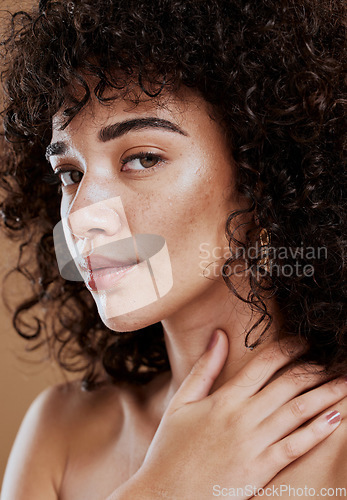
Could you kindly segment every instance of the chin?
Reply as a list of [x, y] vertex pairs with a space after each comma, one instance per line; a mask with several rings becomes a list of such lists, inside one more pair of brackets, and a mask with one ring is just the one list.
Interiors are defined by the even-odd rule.
[[[109, 303], [107, 308], [104, 301], [99, 296], [96, 301], [100, 318], [109, 329], [119, 332], [126, 332], [139, 330], [161, 321], [167, 317], [170, 313], [164, 303], [168, 304], [168, 301], [163, 299], [157, 299], [149, 304], [146, 305], [139, 308], [133, 308], [132, 310], [122, 313], [122, 309], [118, 307], [110, 307]], [[118, 313], [112, 316], [109, 312], [113, 311]]]

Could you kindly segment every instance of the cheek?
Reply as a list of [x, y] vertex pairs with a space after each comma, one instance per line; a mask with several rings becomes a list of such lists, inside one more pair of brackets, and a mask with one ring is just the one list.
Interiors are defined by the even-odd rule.
[[158, 182], [156, 191], [141, 199], [141, 214], [131, 211], [129, 222], [134, 221], [133, 232], [158, 234], [164, 237], [166, 241], [173, 269], [190, 269], [196, 274], [200, 272], [200, 245], [207, 242], [209, 246], [220, 246], [226, 244], [225, 231], [225, 225], [230, 205], [226, 192], [231, 180], [231, 166], [225, 164], [222, 169], [220, 164], [214, 167], [203, 165], [192, 168], [175, 179], [171, 179], [163, 185]]
[[231, 180], [231, 166], [224, 164], [212, 165], [206, 165], [202, 164], [186, 177], [186, 181], [175, 197], [176, 209], [176, 232], [181, 234], [182, 241], [188, 246], [190, 241], [198, 245], [204, 241], [219, 241], [224, 234], [225, 224], [228, 212], [231, 208], [227, 196], [226, 192]]

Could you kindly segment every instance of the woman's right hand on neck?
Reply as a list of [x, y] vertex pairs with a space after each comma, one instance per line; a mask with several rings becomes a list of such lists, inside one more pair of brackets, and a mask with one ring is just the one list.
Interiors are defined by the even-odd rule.
[[[211, 388], [222, 369], [228, 355], [228, 340], [224, 331], [218, 330], [214, 344], [201, 356], [172, 399], [164, 414], [141, 467], [133, 477], [106, 500], [123, 500], [190, 499], [209, 500], [221, 494], [222, 488], [227, 492], [240, 490], [233, 498], [243, 499], [252, 498], [257, 489], [263, 487], [284, 468], [325, 439], [336, 429], [340, 422], [340, 414], [325, 410], [347, 396], [347, 379], [337, 379], [322, 384], [322, 375], [308, 371], [304, 365], [295, 366], [291, 363], [294, 359], [276, 343], [267, 346], [250, 361], [233, 377], [212, 393]], [[277, 373], [287, 365], [287, 369], [283, 374]]]

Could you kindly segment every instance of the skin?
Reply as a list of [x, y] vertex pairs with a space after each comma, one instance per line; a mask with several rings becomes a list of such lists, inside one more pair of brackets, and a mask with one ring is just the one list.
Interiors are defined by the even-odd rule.
[[[273, 403], [273, 393], [250, 406], [248, 401], [233, 409], [229, 405], [243, 394], [257, 392], [256, 387], [267, 385], [276, 371], [279, 355], [267, 356], [242, 378], [242, 384], [232, 383], [245, 365], [264, 351], [284, 323], [275, 303], [267, 301], [274, 318], [265, 343], [253, 352], [244, 347], [244, 330], [251, 317], [249, 309], [230, 293], [219, 275], [212, 280], [201, 276], [199, 247], [203, 241], [211, 248], [228, 246], [223, 232], [228, 212], [247, 206], [247, 200], [239, 198], [234, 189], [236, 171], [222, 129], [211, 117], [211, 111], [203, 99], [191, 92], [182, 90], [178, 96], [162, 96], [159, 100], [143, 100], [136, 108], [122, 99], [107, 108], [94, 101], [63, 130], [58, 129], [62, 119], [59, 112], [54, 120], [52, 143], [64, 142], [68, 149], [65, 154], [52, 155], [50, 159], [54, 171], [59, 168], [75, 172], [63, 175], [65, 180], [76, 182], [63, 187], [61, 215], [69, 221], [76, 243], [93, 241], [96, 247], [135, 233], [160, 234], [166, 241], [173, 273], [173, 285], [168, 293], [144, 307], [106, 318], [104, 312], [122, 294], [131, 293], [138, 286], [132, 273], [112, 291], [92, 292], [103, 320], [110, 328], [122, 332], [141, 328], [159, 321], [163, 324], [166, 344], [172, 371], [158, 376], [145, 387], [131, 387], [126, 384], [102, 388], [94, 393], [82, 393], [76, 384], [56, 387], [44, 394], [36, 404], [37, 424], [34, 431], [28, 422], [24, 424], [17, 443], [29, 435], [33, 441], [38, 433], [37, 443], [29, 447], [31, 456], [35, 453], [37, 469], [20, 463], [24, 454], [18, 447], [9, 468], [8, 477], [19, 467], [28, 471], [23, 498], [38, 498], [37, 480], [47, 499], [104, 500], [137, 473], [146, 457], [154, 466], [141, 479], [144, 493], [147, 484], [153, 484], [153, 472], [163, 466], [162, 452], [169, 451], [179, 457], [181, 448], [176, 436], [181, 435], [165, 416], [168, 412], [180, 419], [179, 407], [189, 394], [182, 395], [178, 389], [189, 376], [193, 366], [205, 351], [213, 331], [218, 327], [225, 332], [224, 340], [210, 356], [210, 368], [200, 365], [202, 385], [210, 376], [214, 386], [205, 388], [205, 397], [209, 390], [229, 403], [219, 406], [218, 419], [211, 418], [210, 399], [205, 398], [200, 406], [189, 403], [187, 410], [192, 419], [183, 417], [182, 423], [192, 422], [189, 432], [201, 446], [213, 436], [215, 447], [217, 437], [224, 446], [247, 434], [245, 424], [254, 434], [254, 443], [268, 433], [253, 425], [252, 419], [245, 423], [240, 415], [254, 416], [254, 420]], [[342, 487], [346, 460], [345, 423], [344, 419], [335, 432], [325, 441], [281, 471], [269, 484], [275, 487], [282, 483], [297, 486]], [[151, 128], [132, 131], [112, 141], [101, 142], [98, 137], [100, 129], [116, 122], [150, 117], [168, 120], [183, 130], [185, 134]], [[142, 172], [122, 170], [122, 159], [144, 150], [163, 156], [164, 161], [157, 168]], [[317, 384], [320, 378], [307, 372], [297, 379], [290, 374], [277, 391], [281, 394], [297, 385], [295, 395]], [[343, 420], [347, 415], [345, 396], [346, 384], [341, 383], [327, 411], [340, 410]], [[216, 464], [211, 454], [212, 472], [223, 468], [225, 453], [220, 453]], [[161, 435], [157, 435], [157, 446], [146, 456], [158, 427], [165, 420]], [[110, 496], [108, 500], [144, 497], [126, 489], [124, 496]], [[235, 281], [239, 291], [247, 292], [244, 276], [238, 276]], [[116, 214], [116, 200], [120, 197], [125, 213]], [[239, 464], [248, 463], [249, 451], [247, 444]], [[235, 432], [230, 442], [220, 427], [222, 421], [226, 431]], [[204, 448], [194, 455], [206, 465]], [[46, 488], [44, 491], [42, 470], [48, 470]], [[126, 168], [140, 168], [139, 160], [133, 161]], [[49, 459], [40, 443], [49, 443]], [[323, 465], [325, 471], [317, 477], [316, 470]], [[201, 408], [205, 408], [208, 426], [205, 417], [201, 419]], [[74, 217], [81, 210], [85, 217]], [[278, 427], [270, 423], [271, 432]], [[49, 425], [54, 420], [54, 433]], [[168, 480], [168, 488], [176, 481]], [[239, 448], [231, 454], [238, 456]], [[322, 399], [321, 391], [315, 398]]]
[[[56, 116], [52, 142], [63, 141], [69, 148], [69, 154], [50, 158], [54, 170], [59, 166], [78, 170], [83, 173], [82, 181], [63, 188], [62, 217], [67, 217], [81, 209], [85, 215], [83, 225], [72, 219], [71, 226], [74, 233], [94, 239], [96, 245], [102, 245], [113, 239], [136, 233], [158, 234], [164, 237], [168, 247], [173, 276], [173, 286], [167, 294], [145, 307], [104, 320], [108, 327], [118, 331], [125, 331], [141, 328], [158, 321], [163, 323], [166, 344], [172, 370], [171, 375], [163, 375], [148, 389], [149, 393], [141, 392], [140, 400], [151, 400], [151, 420], [158, 423], [174, 394], [204, 351], [215, 328], [222, 328], [228, 336], [229, 348], [225, 364], [214, 382], [213, 390], [217, 389], [239, 372], [255, 354], [244, 347], [244, 330], [251, 318], [250, 310], [229, 292], [218, 272], [212, 280], [202, 277], [200, 244], [205, 243], [209, 249], [228, 247], [223, 228], [229, 211], [247, 207], [247, 200], [240, 198], [234, 189], [236, 169], [221, 127], [211, 117], [212, 111], [204, 100], [191, 91], [182, 90], [178, 96], [166, 95], [159, 100], [144, 99], [136, 108], [122, 99], [107, 109], [94, 101], [63, 131], [59, 130], [60, 116]], [[114, 123], [139, 118], [155, 117], [169, 121], [184, 131], [185, 135], [163, 129], [147, 128], [130, 132], [103, 144], [98, 138], [99, 130]], [[128, 171], [122, 171], [121, 159], [141, 151], [148, 151], [162, 156], [164, 162], [158, 162], [158, 168], [144, 170], [140, 160], [133, 160], [125, 165]], [[142, 277], [133, 273], [113, 290], [103, 294], [103, 302], [98, 304], [101, 317], [107, 302], [117, 301], [117, 295], [126, 289], [133, 290], [137, 279]], [[257, 353], [264, 349], [283, 325], [283, 320], [274, 301], [267, 301], [274, 318], [265, 343], [257, 349]], [[111, 209], [113, 200], [119, 195], [125, 211], [120, 220], [110, 217], [106, 209], [93, 214], [93, 204], [102, 202]], [[257, 376], [266, 378], [273, 368], [274, 359], [270, 359]], [[248, 290], [244, 276], [237, 276], [236, 281], [239, 290]], [[135, 415], [140, 410], [126, 394], [125, 399]], [[219, 259], [214, 271], [222, 264], [223, 259]], [[96, 292], [93, 297], [98, 301], [100, 293]]]
[[[173, 277], [173, 286], [167, 294], [147, 306], [110, 318], [103, 317], [104, 310], [112, 302], [117, 303], [120, 295], [125, 294], [130, 297], [136, 286], [141, 286], [141, 273], [132, 273], [111, 291], [93, 293], [101, 316], [109, 328], [118, 331], [129, 331], [162, 321], [172, 372], [168, 399], [172, 397], [198, 358], [202, 355], [215, 328], [222, 328], [227, 334], [230, 341], [228, 360], [216, 383], [216, 388], [235, 373], [253, 356], [244, 346], [244, 330], [251, 317], [249, 309], [230, 293], [219, 274], [223, 259], [209, 258], [214, 267], [205, 271], [212, 279], [202, 276], [202, 263], [207, 261], [200, 246], [210, 249], [228, 249], [228, 243], [224, 234], [226, 217], [230, 211], [246, 207], [248, 201], [239, 197], [234, 188], [236, 171], [222, 128], [210, 117], [211, 111], [205, 101], [186, 89], [178, 98], [166, 96], [160, 100], [144, 100], [135, 108], [125, 101], [115, 102], [109, 109], [94, 102], [72, 121], [64, 131], [58, 130], [62, 120], [59, 114], [55, 117], [52, 143], [63, 142], [69, 147], [65, 154], [53, 155], [50, 159], [53, 169], [60, 168], [79, 171], [64, 174], [63, 181], [70, 184], [63, 187], [62, 218], [69, 218], [72, 232], [80, 237], [92, 239], [96, 247], [135, 233], [158, 234], [165, 238], [169, 253]], [[99, 131], [108, 125], [141, 117], [155, 117], [169, 121], [180, 127], [186, 135], [162, 129], [148, 128], [129, 132], [123, 136], [104, 143], [98, 139]], [[148, 151], [162, 156], [164, 161], [157, 163], [156, 168], [144, 170], [140, 160], [133, 160], [122, 167], [121, 162], [126, 157], [142, 151]], [[269, 332], [268, 339], [272, 338], [274, 331], [280, 327], [282, 320], [275, 303], [269, 301], [268, 307], [274, 314], [274, 322]], [[112, 201], [120, 196], [125, 214], [119, 219], [116, 205], [112, 216]], [[235, 280], [239, 290], [246, 290], [245, 277], [239, 275]], [[80, 212], [84, 217], [72, 217]]]

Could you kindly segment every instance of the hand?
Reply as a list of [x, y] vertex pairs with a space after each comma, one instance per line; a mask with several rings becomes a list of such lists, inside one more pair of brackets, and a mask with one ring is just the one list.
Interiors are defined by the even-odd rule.
[[[130, 482], [135, 486], [131, 497], [135, 499], [213, 499], [213, 486], [218, 484], [222, 488], [240, 488], [244, 492], [235, 498], [244, 499], [252, 497], [257, 488], [263, 487], [282, 469], [307, 452], [333, 432], [339, 424], [338, 418], [324, 414], [302, 427], [309, 420], [347, 395], [346, 379], [330, 381], [306, 393], [302, 393], [322, 382], [322, 375], [308, 374], [304, 365], [292, 367], [279, 376], [278, 371], [293, 361], [293, 357], [283, 351], [277, 343], [271, 344], [244, 366], [238, 373], [210, 395], [210, 391], [225, 362], [228, 352], [228, 339], [223, 331], [218, 331], [216, 344], [202, 355], [173, 398], [164, 414], [141, 467]], [[272, 364], [265, 377], [264, 370], [269, 364], [270, 359]], [[244, 489], [248, 485], [252, 485], [255, 489]]]

